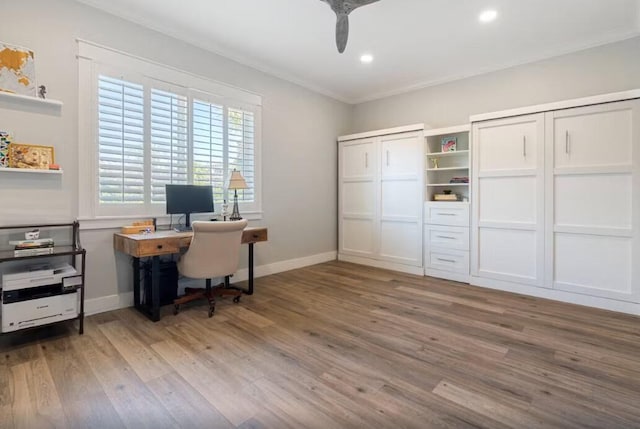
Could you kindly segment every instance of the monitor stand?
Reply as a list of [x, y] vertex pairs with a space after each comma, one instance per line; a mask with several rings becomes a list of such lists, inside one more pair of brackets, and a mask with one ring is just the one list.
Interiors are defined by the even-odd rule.
[[177, 232], [188, 232], [192, 231], [192, 229], [190, 221], [190, 213], [186, 213], [185, 216], [185, 224], [184, 226], [180, 225], [177, 226], [173, 229]]

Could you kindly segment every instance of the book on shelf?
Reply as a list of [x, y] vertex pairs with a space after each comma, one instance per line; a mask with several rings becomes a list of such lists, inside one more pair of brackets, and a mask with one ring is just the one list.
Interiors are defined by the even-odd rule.
[[25, 256], [33, 256], [50, 254], [54, 254], [54, 246], [48, 246], [49, 247], [19, 249], [17, 247], [14, 251], [14, 257]]
[[453, 184], [458, 183], [469, 183], [469, 178], [466, 176], [462, 176], [464, 177], [454, 177], [451, 179], [450, 179], [449, 183]]
[[23, 240], [9, 241], [9, 245], [14, 245], [16, 249], [21, 248], [19, 249], [24, 249], [45, 247], [54, 246], [54, 241], [50, 238], [43, 238], [41, 239]]
[[459, 199], [458, 195], [453, 193], [448, 193], [450, 194], [434, 194], [433, 198], [435, 202], [436, 201], [458, 201]]

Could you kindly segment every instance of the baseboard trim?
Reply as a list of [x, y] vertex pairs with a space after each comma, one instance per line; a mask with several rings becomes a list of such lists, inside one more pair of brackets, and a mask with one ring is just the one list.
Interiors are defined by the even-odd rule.
[[338, 260], [346, 262], [369, 266], [416, 275], [420, 276], [424, 276], [424, 269], [421, 267], [410, 266], [392, 262], [384, 261], [350, 255], [338, 254]]
[[102, 297], [85, 300], [85, 315], [89, 316], [92, 315], [105, 312], [119, 309], [133, 306], [133, 291]]
[[580, 294], [514, 283], [504, 281], [471, 276], [470, 281], [471, 285], [526, 295], [579, 305], [635, 315], [640, 315], [640, 304], [636, 303], [620, 301]]
[[[332, 251], [304, 257], [282, 261], [255, 267], [254, 272], [254, 278], [257, 278], [318, 264], [336, 260], [337, 255], [337, 251]], [[101, 297], [89, 299], [85, 300], [85, 315], [92, 315], [133, 306], [133, 291]], [[233, 277], [233, 281], [244, 281], [248, 279], [248, 268], [242, 268]]]

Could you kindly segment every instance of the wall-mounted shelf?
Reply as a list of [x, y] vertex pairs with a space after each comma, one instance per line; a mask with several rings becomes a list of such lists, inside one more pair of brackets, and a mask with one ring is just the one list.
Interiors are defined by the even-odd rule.
[[43, 99], [35, 97], [17, 94], [5, 92], [0, 91], [0, 101], [4, 100], [15, 103], [27, 105], [44, 105], [54, 107], [63, 107], [63, 102], [58, 100], [50, 99]]
[[50, 170], [38, 169], [18, 168], [0, 168], [0, 173], [20, 173], [43, 174], [53, 174], [62, 175], [64, 170]]
[[[470, 132], [470, 124], [462, 125], [444, 128], [425, 130], [425, 137], [426, 169], [425, 180], [426, 184], [425, 201], [434, 201], [437, 194], [441, 194], [444, 190], [454, 188], [459, 200], [469, 199], [470, 187], [468, 183], [460, 183], [459, 178], [469, 177], [470, 167], [470, 144], [469, 140]], [[456, 139], [456, 150], [442, 152], [442, 144], [444, 139], [448, 140]]]

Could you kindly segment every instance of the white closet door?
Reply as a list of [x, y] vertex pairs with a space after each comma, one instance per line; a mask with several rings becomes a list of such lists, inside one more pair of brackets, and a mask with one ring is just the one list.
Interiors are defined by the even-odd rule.
[[340, 143], [339, 148], [339, 235], [339, 252], [359, 256], [374, 256], [377, 251], [377, 198], [377, 166], [378, 160], [375, 139], [364, 139]]
[[640, 222], [639, 168], [640, 164], [640, 101], [634, 100], [551, 112], [546, 115], [547, 164], [554, 167], [547, 175], [546, 191], [548, 204], [546, 214], [548, 227], [546, 237], [547, 281], [554, 289], [640, 303], [640, 267], [638, 259]]
[[472, 274], [476, 276], [540, 286], [544, 285], [544, 113], [476, 123], [473, 126], [472, 235]]
[[422, 133], [407, 133], [381, 137], [380, 147], [380, 224], [379, 228], [380, 244], [379, 259], [415, 266], [422, 266], [422, 212], [423, 190], [423, 150]]

